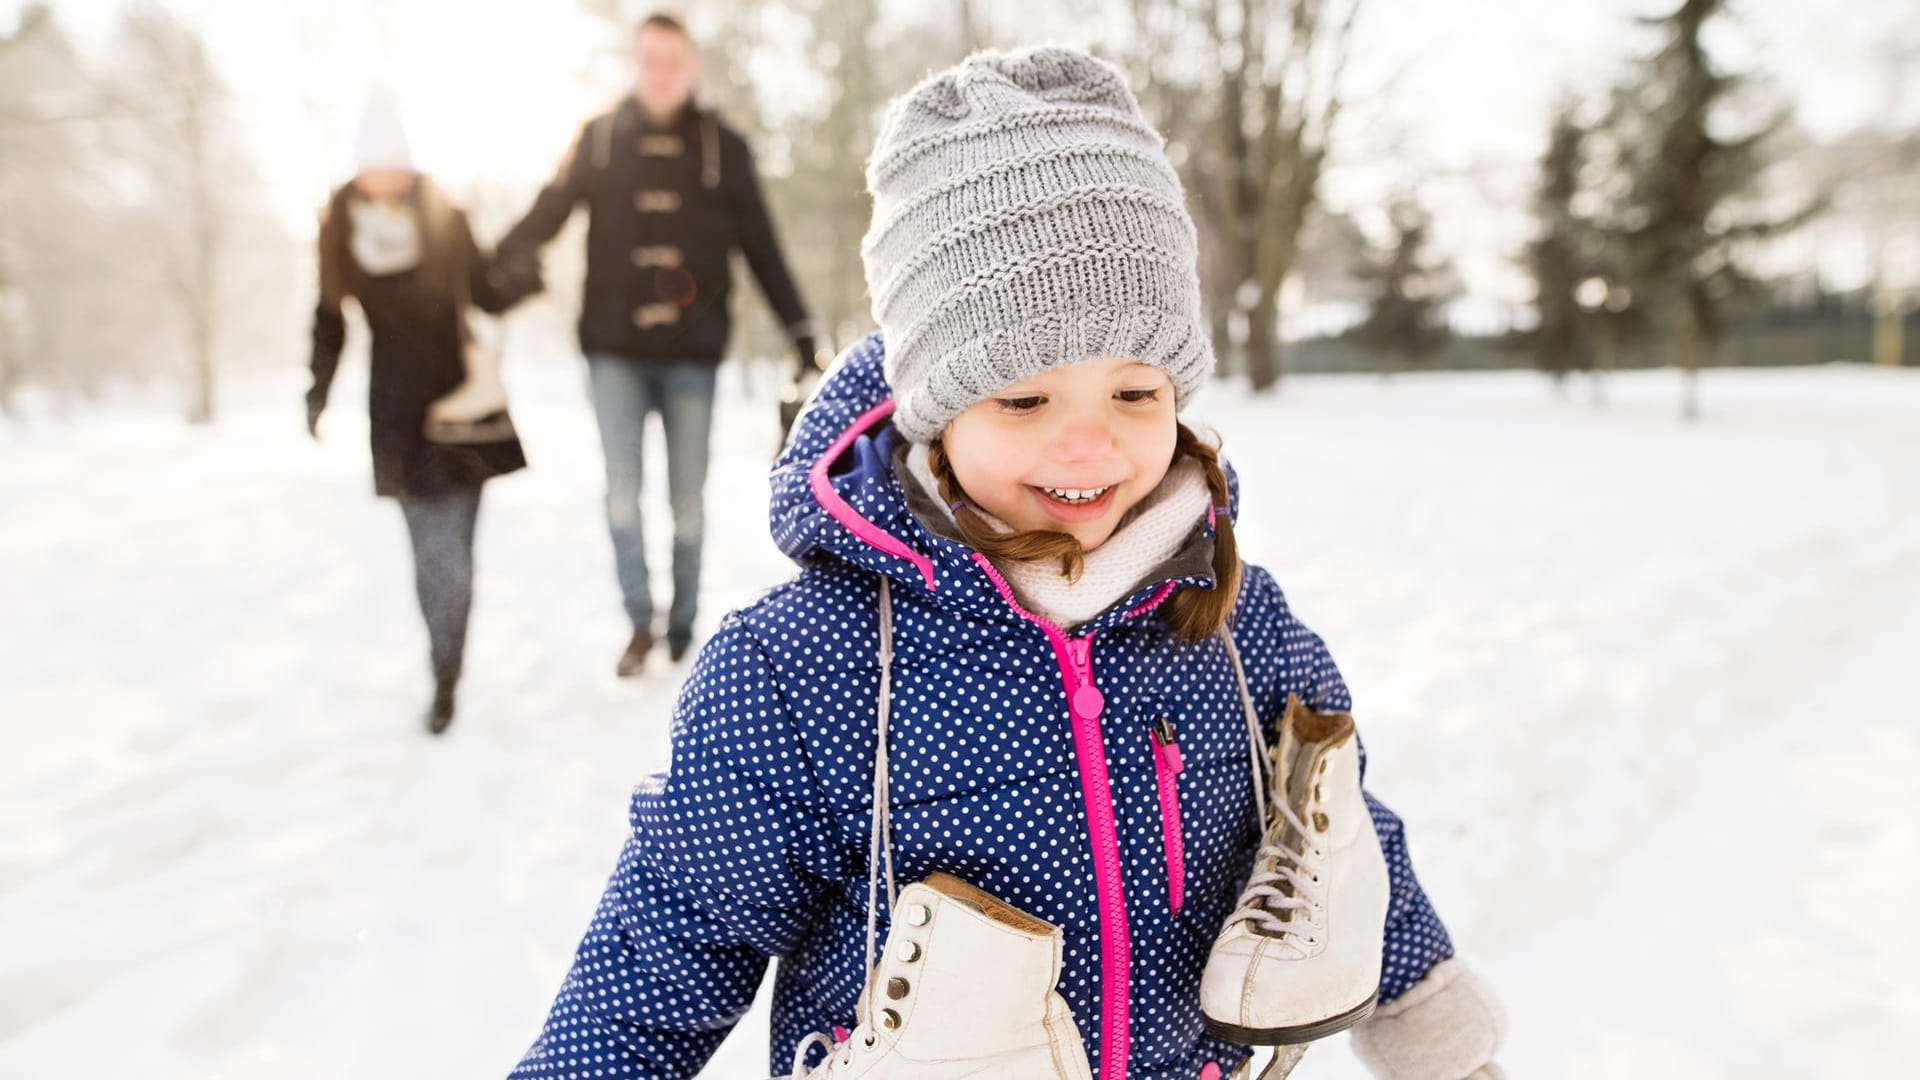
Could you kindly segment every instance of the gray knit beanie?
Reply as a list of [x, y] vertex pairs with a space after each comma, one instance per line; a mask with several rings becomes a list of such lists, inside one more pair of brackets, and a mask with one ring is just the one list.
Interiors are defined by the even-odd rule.
[[1196, 234], [1177, 174], [1119, 72], [1074, 49], [1043, 48], [1011, 53], [983, 53], [927, 80], [892, 104], [866, 170], [875, 208], [862, 251], [874, 315], [885, 337], [886, 375], [896, 401], [894, 424], [911, 440], [930, 443], [959, 412], [1012, 383], [1054, 368], [1111, 355], [1136, 359], [1167, 371], [1183, 408], [1215, 362], [1200, 307]]

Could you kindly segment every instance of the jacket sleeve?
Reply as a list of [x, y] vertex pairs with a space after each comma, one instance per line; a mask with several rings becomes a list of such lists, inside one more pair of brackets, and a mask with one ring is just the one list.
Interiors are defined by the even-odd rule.
[[761, 646], [737, 619], [731, 619], [704, 649], [674, 714], [672, 770], [637, 787], [630, 806], [631, 835], [542, 1030], [512, 1078], [674, 1078], [695, 1076], [752, 1002], [770, 958], [797, 950], [813, 926], [839, 858], [824, 800]]
[[312, 328], [310, 361], [311, 383], [306, 395], [307, 406], [314, 411], [323, 410], [327, 405], [331, 384], [335, 376], [345, 341], [346, 322], [340, 305], [322, 299], [316, 305]]
[[465, 246], [464, 263], [468, 269], [468, 292], [472, 304], [487, 314], [501, 315], [527, 296], [540, 291], [537, 271], [533, 274], [531, 287], [526, 286], [526, 277], [482, 249], [473, 235], [469, 219], [463, 212], [459, 217], [459, 236], [454, 239]]
[[525, 267], [537, 266], [540, 249], [560, 231], [580, 201], [586, 197], [589, 160], [588, 141], [592, 123], [582, 128], [550, 182], [543, 188], [526, 214], [504, 236], [497, 247], [497, 263], [512, 268], [515, 273], [525, 273]]
[[784, 258], [773, 222], [764, 200], [751, 152], [744, 140], [729, 130], [722, 135], [723, 182], [728, 202], [735, 245], [742, 251], [762, 292], [793, 342], [816, 336], [809, 315]]
[[[1244, 633], [1254, 640], [1240, 643], [1243, 653], [1277, 658], [1277, 663], [1255, 666], [1270, 668], [1265, 682], [1253, 671], [1248, 672], [1264, 717], [1279, 717], [1289, 692], [1297, 692], [1315, 711], [1352, 711], [1351, 695], [1324, 641], [1293, 616], [1278, 585], [1266, 570], [1248, 565], [1244, 615], [1234, 623], [1237, 641]], [[1383, 1006], [1413, 987], [1431, 968], [1454, 955], [1451, 939], [1414, 873], [1402, 820], [1369, 792], [1364, 793], [1388, 867], [1391, 891], [1387, 918], [1379, 1002]], [[1363, 783], [1368, 766], [1364, 738], [1358, 748]], [[1270, 727], [1269, 738], [1278, 737]]]

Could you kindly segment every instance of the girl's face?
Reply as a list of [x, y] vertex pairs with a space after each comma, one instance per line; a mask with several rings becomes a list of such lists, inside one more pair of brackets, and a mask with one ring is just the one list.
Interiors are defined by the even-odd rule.
[[360, 170], [353, 183], [366, 198], [378, 202], [392, 201], [405, 195], [412, 188], [417, 174], [410, 170], [386, 168]]
[[977, 506], [1020, 531], [1044, 530], [1069, 533], [1090, 553], [1109, 538], [1127, 511], [1160, 484], [1170, 465], [1177, 437], [1174, 388], [1164, 370], [1130, 359], [1103, 358], [1049, 371], [1010, 385], [962, 412], [943, 431], [945, 453], [966, 496]]

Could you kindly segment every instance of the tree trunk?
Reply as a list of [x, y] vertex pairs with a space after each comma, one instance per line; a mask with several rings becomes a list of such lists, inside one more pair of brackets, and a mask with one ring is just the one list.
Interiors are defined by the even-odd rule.
[[212, 422], [215, 411], [215, 380], [211, 313], [206, 313], [195, 320], [193, 339], [193, 362], [191, 396], [187, 418], [189, 424], [206, 425]]
[[217, 288], [219, 231], [208, 162], [211, 135], [203, 113], [206, 104], [196, 93], [189, 97], [186, 117], [187, 151], [192, 200], [191, 270], [187, 289], [188, 317], [192, 330], [192, 352], [191, 395], [187, 419], [193, 425], [209, 425], [214, 418], [215, 370], [215, 320], [219, 317]]
[[9, 418], [16, 418], [15, 396], [18, 386], [19, 378], [18, 367], [14, 360], [13, 349], [11, 339], [5, 335], [4, 329], [0, 329], [0, 415]]
[[1603, 407], [1607, 404], [1606, 387], [1607, 380], [1616, 363], [1615, 356], [1616, 345], [1614, 328], [1607, 322], [1603, 320], [1594, 327], [1594, 365], [1592, 371], [1593, 404], [1597, 407]]
[[1903, 364], [1904, 344], [1904, 322], [1905, 314], [1897, 303], [1889, 301], [1881, 304], [1876, 315], [1873, 337], [1873, 358], [1876, 365], [1899, 366]]
[[1691, 422], [1700, 418], [1699, 390], [1698, 385], [1704, 347], [1702, 329], [1691, 304], [1683, 304], [1679, 325], [1679, 351], [1683, 382], [1682, 419]]
[[1238, 371], [1231, 331], [1231, 306], [1223, 303], [1212, 305], [1210, 333], [1216, 360], [1216, 375], [1222, 377], [1232, 375]]
[[1394, 344], [1388, 346], [1378, 354], [1381, 358], [1383, 363], [1381, 374], [1385, 381], [1391, 382], [1406, 364], [1407, 351], [1402, 345]]
[[1279, 382], [1282, 374], [1282, 346], [1276, 332], [1277, 312], [1277, 295], [1263, 293], [1252, 309], [1247, 312], [1248, 324], [1245, 351], [1245, 365], [1253, 390], [1257, 392], [1271, 388]]

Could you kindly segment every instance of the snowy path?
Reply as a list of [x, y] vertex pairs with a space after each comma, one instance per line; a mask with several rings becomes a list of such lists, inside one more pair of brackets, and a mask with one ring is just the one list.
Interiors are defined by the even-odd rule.
[[[1417, 865], [1463, 950], [1505, 993], [1515, 1028], [1505, 1062], [1516, 1078], [1896, 1076], [1920, 1051], [1920, 919], [1920, 737], [1910, 696], [1920, 644], [1920, 376], [1834, 368], [1710, 374], [1705, 423], [1683, 428], [1665, 372], [1617, 378], [1608, 410], [1555, 400], [1528, 374], [1295, 379], [1279, 399], [1252, 402], [1215, 388], [1196, 409], [1221, 427], [1245, 481], [1244, 543], [1333, 647], [1353, 688], [1374, 758], [1373, 788], [1408, 819]], [[0, 1076], [206, 1078], [501, 1076], [535, 1032], [617, 851], [632, 781], [664, 765], [675, 675], [664, 666], [631, 686], [603, 677], [623, 636], [599, 511], [598, 455], [576, 365], [556, 362], [515, 372], [516, 409], [535, 469], [490, 488], [481, 529], [479, 592], [460, 719], [440, 742], [418, 732], [425, 664], [398, 513], [368, 495], [363, 425], [341, 407], [319, 449], [305, 442], [292, 382], [245, 385], [215, 432], [186, 432], [166, 414], [126, 404], [82, 422], [0, 427], [0, 731]], [[709, 495], [708, 621], [787, 573], [764, 528], [772, 404], [743, 395], [730, 368]], [[713, 1077], [764, 1076], [764, 1013], [758, 1008], [714, 1060]], [[1342, 1046], [1319, 1047], [1295, 1075], [1313, 1080], [1363, 1077]]]

